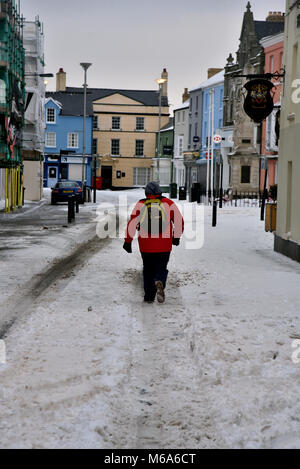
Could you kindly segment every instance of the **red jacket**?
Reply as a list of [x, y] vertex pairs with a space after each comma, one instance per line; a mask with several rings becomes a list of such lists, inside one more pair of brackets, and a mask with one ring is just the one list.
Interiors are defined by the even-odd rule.
[[184, 230], [184, 220], [176, 204], [171, 200], [162, 196], [151, 196], [139, 201], [135, 207], [132, 213], [127, 227], [125, 239], [126, 243], [131, 243], [135, 235], [140, 223], [140, 215], [146, 201], [150, 199], [159, 199], [163, 205], [164, 211], [166, 215], [166, 229], [160, 234], [155, 235], [146, 233], [143, 229], [140, 229], [138, 238], [140, 250], [143, 253], [170, 252], [172, 251], [172, 238], [181, 238]]

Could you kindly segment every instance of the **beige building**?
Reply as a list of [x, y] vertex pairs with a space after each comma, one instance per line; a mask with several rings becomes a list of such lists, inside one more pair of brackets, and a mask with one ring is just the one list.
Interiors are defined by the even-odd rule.
[[[127, 188], [144, 186], [148, 182], [154, 178], [154, 173], [156, 145], [156, 135], [159, 128], [159, 92], [157, 91], [105, 89], [92, 89], [93, 99], [94, 120], [93, 127], [93, 153], [99, 155], [100, 165], [97, 175], [103, 177], [103, 188]], [[161, 128], [169, 122], [169, 112], [167, 92], [167, 84], [164, 84], [162, 92], [161, 121]], [[167, 72], [164, 68], [162, 77], [167, 78]]]
[[286, 5], [285, 34], [284, 56], [283, 61], [286, 71], [282, 103], [280, 130], [279, 157], [278, 180], [278, 204], [277, 227], [275, 235], [275, 250], [291, 258], [300, 262], [300, 218], [299, 214], [300, 200], [300, 186], [299, 182], [300, 178], [300, 122], [300, 0], [287, 0]]

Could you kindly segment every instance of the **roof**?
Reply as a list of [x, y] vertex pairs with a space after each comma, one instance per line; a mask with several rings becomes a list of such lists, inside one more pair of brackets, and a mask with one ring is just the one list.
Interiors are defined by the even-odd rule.
[[170, 118], [168, 124], [167, 124], [161, 128], [161, 132], [170, 131], [168, 130], [173, 130], [174, 128], [174, 118]]
[[[93, 101], [110, 96], [114, 94], [120, 94], [134, 100], [139, 102], [147, 106], [159, 106], [159, 92], [155, 90], [126, 90], [120, 89], [92, 88], [88, 88], [88, 92], [91, 93], [92, 101]], [[67, 87], [66, 92], [73, 93], [83, 92], [82, 88], [75, 88]], [[168, 98], [162, 95], [162, 106], [168, 106]]]
[[212, 86], [215, 86], [224, 82], [224, 75], [225, 71], [223, 69], [222, 71], [214, 75], [210, 78], [202, 83], [197, 87], [189, 91], [192, 92], [201, 89], [208, 88]]
[[179, 106], [175, 107], [173, 110], [174, 112], [180, 110], [184, 109], [189, 108], [190, 103], [188, 99], [187, 101], [186, 101]]
[[272, 36], [279, 33], [284, 31], [284, 23], [283, 21], [279, 22], [265, 21], [254, 21], [254, 25], [256, 34], [259, 41], [263, 38], [265, 37]]
[[273, 35], [274, 36], [263, 37], [265, 38], [261, 39], [260, 44], [265, 48], [279, 43], [284, 42], [284, 32], [281, 32], [281, 33]]
[[[46, 98], [51, 98], [58, 103], [61, 104], [61, 115], [72, 116], [83, 116], [84, 110], [84, 98], [83, 89], [78, 88], [78, 92], [46, 92]], [[93, 116], [93, 104], [91, 95], [87, 93], [87, 116]]]

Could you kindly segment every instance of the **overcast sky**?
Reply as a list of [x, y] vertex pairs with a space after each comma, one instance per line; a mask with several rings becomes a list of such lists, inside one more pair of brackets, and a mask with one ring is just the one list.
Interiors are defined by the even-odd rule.
[[[237, 52], [244, 11], [248, 0], [50, 0], [21, 0], [21, 11], [27, 20], [33, 20], [37, 14], [44, 24], [46, 71], [54, 73], [62, 66], [67, 73], [67, 86], [83, 86], [83, 74], [79, 64], [83, 61], [92, 62], [94, 66], [89, 70], [88, 81], [89, 86], [94, 87], [134, 89], [157, 89], [155, 79], [159, 77], [163, 68], [167, 68], [169, 75], [169, 99], [171, 106], [180, 105], [184, 86], [190, 89], [205, 81], [208, 67], [224, 67], [229, 53]], [[285, 0], [252, 0], [251, 5], [256, 20], [264, 20], [269, 11], [285, 11]], [[55, 79], [50, 79], [48, 90], [55, 90]]]

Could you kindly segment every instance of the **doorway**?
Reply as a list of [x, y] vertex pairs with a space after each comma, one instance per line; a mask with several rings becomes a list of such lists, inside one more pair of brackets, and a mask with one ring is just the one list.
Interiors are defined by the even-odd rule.
[[56, 167], [48, 167], [48, 186], [49, 188], [53, 188], [56, 184], [58, 181], [58, 168]]
[[102, 178], [102, 187], [104, 190], [107, 189], [111, 189], [112, 187], [112, 166], [102, 166], [101, 174]]

